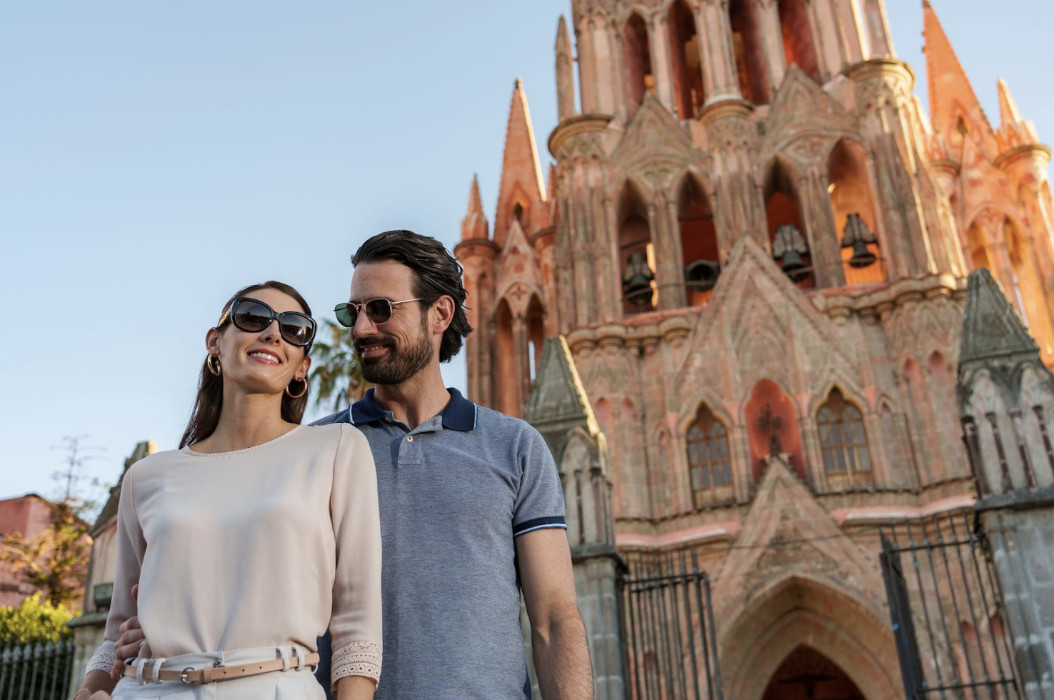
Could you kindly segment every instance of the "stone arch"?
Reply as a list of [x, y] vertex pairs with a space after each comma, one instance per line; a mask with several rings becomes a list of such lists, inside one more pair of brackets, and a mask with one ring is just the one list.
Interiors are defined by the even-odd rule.
[[755, 104], [767, 104], [771, 99], [763, 46], [757, 20], [755, 3], [750, 0], [731, 0], [727, 5], [731, 31], [732, 48], [740, 91], [745, 99]]
[[654, 85], [654, 71], [652, 62], [648, 23], [639, 12], [634, 11], [629, 14], [622, 29], [623, 77], [625, 101], [626, 119], [630, 120], [636, 112], [649, 88]]
[[[815, 276], [812, 271], [811, 247], [804, 221], [802, 199], [797, 187], [796, 170], [790, 162], [781, 156], [775, 156], [767, 166], [763, 192], [770, 250], [780, 266], [800, 288], [811, 288], [815, 286]], [[786, 228], [793, 227], [793, 233]]]
[[533, 381], [541, 359], [543, 345], [546, 338], [545, 323], [545, 308], [538, 294], [532, 294], [527, 307], [526, 318], [529, 365], [529, 372], [531, 380]]
[[1036, 253], [1036, 247], [1031, 244], [1025, 231], [1020, 222], [1007, 215], [1003, 222], [1003, 239], [1005, 243], [1013, 278], [1013, 297], [1011, 301], [1018, 309], [1034, 337], [1040, 340], [1041, 345], [1049, 345], [1054, 339], [1044, 280]]
[[494, 319], [495, 335], [494, 339], [496, 351], [493, 355], [495, 362], [493, 368], [494, 406], [497, 410], [510, 415], [519, 415], [519, 391], [521, 380], [514, 329], [514, 315], [507, 299], [502, 297], [495, 308]]
[[674, 0], [667, 11], [667, 18], [672, 66], [673, 86], [675, 101], [680, 119], [692, 119], [698, 115], [705, 101], [705, 91], [701, 55], [700, 38], [697, 31], [694, 14], [686, 0]]
[[761, 700], [770, 680], [785, 659], [799, 646], [806, 645], [836, 664], [865, 693], [868, 700], [894, 700], [900, 691], [896, 648], [887, 623], [870, 607], [840, 587], [800, 573], [787, 573], [752, 596], [750, 605], [726, 628], [720, 631], [722, 670], [726, 680], [727, 697], [739, 700]]
[[804, 450], [798, 426], [798, 411], [790, 393], [772, 379], [762, 379], [755, 384], [748, 399], [743, 408], [743, 423], [747, 432], [752, 476], [755, 483], [759, 481], [770, 454], [786, 454], [794, 471], [804, 480], [805, 476]]
[[1009, 415], [1010, 399], [1003, 384], [992, 377], [986, 368], [972, 374], [963, 384], [966, 393], [963, 414], [974, 421], [981, 460], [979, 477], [984, 493], [998, 494], [1026, 486], [1026, 478], [1020, 457], [1015, 448], [1015, 429]]
[[1019, 389], [1018, 407], [1020, 411], [1024, 442], [1027, 446], [1034, 475], [1038, 487], [1042, 488], [1054, 485], [1054, 465], [1051, 460], [1050, 453], [1054, 452], [1054, 378], [1037, 362], [1035, 365], [1025, 365], [1017, 378]]
[[819, 652], [803, 643], [791, 651], [776, 670], [765, 690], [762, 700], [786, 700], [817, 697], [818, 692], [822, 698], [865, 698], [863, 693], [843, 670]]
[[840, 236], [843, 266], [847, 284], [859, 284], [884, 281], [886, 276], [881, 256], [874, 199], [870, 185], [865, 151], [857, 142], [844, 138], [837, 141], [828, 156], [828, 193], [836, 229]]
[[650, 207], [637, 182], [627, 178], [618, 200], [617, 214], [618, 228], [618, 267], [623, 295], [622, 308], [625, 315], [651, 310], [657, 307], [657, 297], [655, 279], [654, 241], [651, 229]]
[[796, 65], [817, 83], [821, 83], [816, 48], [809, 19], [806, 0], [779, 0], [777, 4], [785, 62], [786, 66]]
[[682, 180], [677, 192], [677, 205], [679, 232], [686, 288], [686, 298], [691, 306], [703, 305], [707, 301], [720, 273], [721, 261], [714, 215], [706, 189], [690, 171]]

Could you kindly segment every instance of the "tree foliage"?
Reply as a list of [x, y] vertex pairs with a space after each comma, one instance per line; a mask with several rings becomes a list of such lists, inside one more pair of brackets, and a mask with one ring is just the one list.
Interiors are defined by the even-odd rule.
[[44, 594], [51, 605], [75, 608], [83, 597], [91, 544], [87, 534], [89, 527], [87, 523], [77, 517], [74, 507], [69, 501], [50, 505], [53, 510], [52, 526], [33, 537], [24, 537], [20, 531], [0, 536], [0, 564], [22, 577], [30, 586]]
[[[362, 397], [371, 385], [363, 379], [359, 359], [354, 349], [349, 330], [329, 320], [323, 320], [312, 351], [312, 367], [310, 379], [315, 391], [314, 404], [324, 410], [338, 411]], [[323, 337], [329, 341], [319, 339]]]
[[74, 633], [66, 624], [79, 613], [68, 607], [54, 604], [42, 598], [40, 592], [26, 598], [17, 608], [0, 605], [0, 646], [42, 642], [54, 642], [71, 638]]

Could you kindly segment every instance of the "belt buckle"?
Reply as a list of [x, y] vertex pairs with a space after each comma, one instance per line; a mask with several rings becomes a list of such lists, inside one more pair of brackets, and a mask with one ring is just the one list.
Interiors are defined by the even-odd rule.
[[[189, 680], [188, 677], [189, 672], [196, 670], [193, 666], [188, 666], [181, 671], [179, 677], [180, 682], [186, 685], [193, 685], [194, 681]], [[221, 659], [218, 659], [213, 662], [212, 667], [216, 668], [224, 666]]]

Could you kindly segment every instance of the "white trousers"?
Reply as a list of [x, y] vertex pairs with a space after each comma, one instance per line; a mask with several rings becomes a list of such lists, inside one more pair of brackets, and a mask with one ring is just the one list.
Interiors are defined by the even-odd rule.
[[[138, 683], [137, 678], [125, 677], [120, 680], [111, 696], [116, 700], [280, 700], [325, 700], [325, 693], [315, 678], [312, 667], [305, 667], [204, 684], [186, 684], [176, 681]], [[200, 668], [213, 665], [218, 661], [224, 665], [231, 666], [283, 658], [280, 648], [271, 647], [220, 652], [191, 654], [164, 659], [159, 668], [167, 670], [182, 670], [189, 667]], [[301, 646], [288, 646], [283, 647], [289, 655], [295, 650], [300, 656], [305, 656], [312, 651]], [[147, 659], [144, 666], [153, 669], [156, 659]]]

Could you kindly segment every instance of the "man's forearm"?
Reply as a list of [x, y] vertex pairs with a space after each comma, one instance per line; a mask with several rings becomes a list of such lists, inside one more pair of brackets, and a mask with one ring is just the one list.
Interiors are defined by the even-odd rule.
[[533, 657], [543, 700], [584, 700], [593, 698], [593, 678], [584, 625], [576, 608], [574, 613], [551, 625], [549, 630], [532, 632]]

